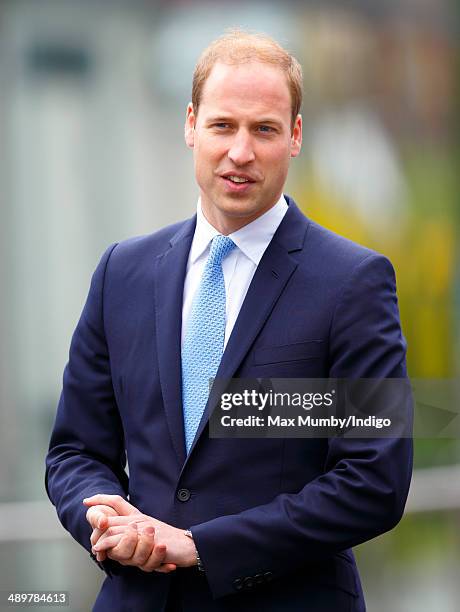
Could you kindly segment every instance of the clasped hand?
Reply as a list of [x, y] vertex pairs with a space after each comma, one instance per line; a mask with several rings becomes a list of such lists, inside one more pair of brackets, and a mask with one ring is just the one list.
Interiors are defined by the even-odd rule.
[[123, 565], [135, 566], [146, 572], [156, 571], [163, 573], [168, 573], [179, 567], [189, 567], [196, 564], [196, 550], [192, 539], [187, 537], [182, 530], [142, 513], [135, 507], [118, 495], [97, 494], [82, 501], [88, 508], [86, 517], [92, 528], [91, 540], [92, 550], [98, 561], [104, 561], [107, 557], [116, 561]]

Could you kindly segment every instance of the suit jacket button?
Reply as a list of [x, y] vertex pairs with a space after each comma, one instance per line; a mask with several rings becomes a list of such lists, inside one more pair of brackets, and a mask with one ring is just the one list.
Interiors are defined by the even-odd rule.
[[242, 590], [243, 586], [242, 579], [235, 579], [233, 583], [234, 588], [238, 591]]
[[244, 577], [243, 584], [245, 589], [249, 589], [253, 588], [254, 584], [254, 581], [252, 577], [246, 577], [245, 579]]
[[263, 576], [264, 576], [264, 580], [267, 582], [269, 582], [273, 580], [273, 573], [269, 571], [267, 572], [265, 572]]
[[190, 499], [191, 495], [191, 493], [188, 489], [184, 488], [182, 488], [177, 491], [177, 499], [182, 502], [186, 502]]

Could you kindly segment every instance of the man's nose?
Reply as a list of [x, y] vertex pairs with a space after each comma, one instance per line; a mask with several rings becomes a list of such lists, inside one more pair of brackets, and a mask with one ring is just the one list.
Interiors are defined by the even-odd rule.
[[228, 154], [229, 159], [237, 166], [243, 166], [255, 160], [255, 156], [251, 134], [244, 130], [239, 130], [235, 135]]

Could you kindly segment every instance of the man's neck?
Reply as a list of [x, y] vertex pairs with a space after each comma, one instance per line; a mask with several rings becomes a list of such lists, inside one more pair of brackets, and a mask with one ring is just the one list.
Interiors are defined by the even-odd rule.
[[256, 220], [273, 208], [279, 200], [279, 197], [272, 204], [252, 215], [233, 216], [222, 214], [218, 211], [208, 209], [201, 199], [201, 210], [207, 222], [217, 230], [220, 234], [228, 236]]

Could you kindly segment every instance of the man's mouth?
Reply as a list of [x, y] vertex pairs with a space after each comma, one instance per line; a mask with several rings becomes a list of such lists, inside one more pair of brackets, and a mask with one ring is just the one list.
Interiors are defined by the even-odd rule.
[[234, 175], [229, 175], [231, 176], [224, 177], [226, 178], [232, 181], [232, 182], [239, 183], [249, 182], [249, 179], [243, 177], [239, 177]]
[[220, 176], [227, 181], [235, 185], [240, 185], [244, 183], [254, 183], [257, 181], [250, 174], [246, 174], [246, 172], [234, 172], [230, 171], [222, 173]]

